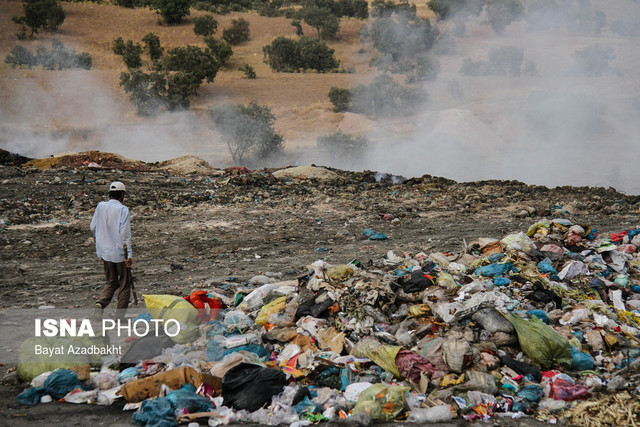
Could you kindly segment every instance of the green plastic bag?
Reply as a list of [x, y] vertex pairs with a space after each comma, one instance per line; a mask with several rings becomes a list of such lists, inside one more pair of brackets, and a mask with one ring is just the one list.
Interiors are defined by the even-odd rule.
[[[74, 354], [69, 351], [70, 345], [73, 349], [77, 347], [88, 348], [93, 346], [100, 347], [108, 346], [108, 340], [103, 336], [95, 337], [33, 337], [26, 340], [20, 345], [18, 352], [18, 359], [17, 372], [19, 377], [23, 380], [28, 382], [43, 372], [52, 371], [58, 368], [69, 368], [75, 366], [88, 364], [97, 367], [102, 366], [102, 356], [99, 354]], [[43, 353], [42, 349], [60, 349], [59, 352], [52, 357], [49, 353]]]
[[391, 422], [402, 412], [405, 402], [405, 396], [411, 387], [396, 386], [380, 384], [375, 384], [363, 391], [352, 411], [352, 414], [363, 413], [369, 416], [373, 421], [382, 422]]
[[534, 316], [531, 320], [526, 320], [517, 316], [510, 315], [505, 317], [512, 323], [516, 330], [521, 348], [527, 355], [531, 359], [546, 369], [558, 364], [563, 365], [571, 365], [572, 361], [571, 350], [569, 341], [549, 326]]

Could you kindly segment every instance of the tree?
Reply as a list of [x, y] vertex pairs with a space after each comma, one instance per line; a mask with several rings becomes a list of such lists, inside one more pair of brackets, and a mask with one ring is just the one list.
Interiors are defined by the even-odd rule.
[[166, 24], [172, 25], [181, 23], [183, 17], [188, 16], [190, 13], [191, 0], [153, 0], [153, 5], [157, 12], [163, 19]]
[[489, 0], [486, 6], [486, 9], [488, 20], [491, 26], [496, 33], [502, 33], [509, 24], [521, 18], [524, 11], [523, 5], [517, 0]]
[[332, 87], [328, 94], [330, 101], [334, 105], [333, 112], [343, 112], [348, 111], [352, 103], [353, 97], [351, 90], [343, 88]]
[[142, 40], [145, 44], [145, 48], [151, 59], [154, 62], [158, 61], [163, 55], [164, 50], [161, 46], [160, 39], [155, 33], [151, 32], [144, 36]]
[[121, 55], [123, 58], [123, 60], [128, 68], [138, 68], [142, 66], [142, 62], [141, 55], [143, 51], [142, 46], [138, 43], [134, 44], [130, 39], [125, 43], [121, 36], [113, 41], [113, 52], [117, 55]]
[[326, 136], [321, 136], [317, 138], [317, 146], [322, 149], [326, 150], [329, 154], [332, 161], [341, 161], [348, 160], [362, 153], [368, 145], [368, 141], [363, 137], [357, 137], [355, 138], [339, 130], [333, 134]]
[[217, 40], [212, 37], [205, 38], [205, 42], [208, 46], [207, 53], [211, 55], [217, 62], [220, 67], [225, 65], [229, 60], [233, 53], [232, 47], [225, 41], [221, 40]]
[[265, 61], [274, 71], [281, 72], [296, 72], [300, 70], [301, 66], [300, 49], [298, 43], [294, 40], [280, 36], [272, 41], [271, 45], [264, 46], [263, 50]]
[[196, 35], [205, 37], [212, 36], [217, 30], [218, 26], [218, 22], [210, 15], [206, 15], [204, 16], [194, 17], [192, 20], [194, 24], [194, 28], [193, 30]]
[[[191, 97], [196, 96], [198, 90], [204, 81], [213, 82], [221, 65], [219, 58], [214, 55], [210, 48], [203, 49], [196, 46], [185, 46], [171, 49], [164, 55], [159, 39], [154, 33], [149, 33], [143, 38], [152, 61], [152, 70], [149, 74], [129, 66], [129, 71], [121, 74], [120, 84], [126, 92], [131, 94], [130, 99], [140, 115], [153, 115], [162, 107], [172, 110], [189, 107]], [[123, 60], [129, 47], [137, 53], [139, 58], [142, 51], [141, 46], [130, 41], [124, 42], [121, 37], [114, 41], [114, 52], [123, 56]], [[228, 46], [226, 42], [219, 43]]]
[[231, 45], [236, 45], [249, 40], [250, 33], [249, 28], [249, 22], [242, 18], [236, 19], [232, 19], [231, 23], [231, 27], [224, 29], [222, 38]]
[[132, 69], [127, 72], [121, 72], [120, 84], [124, 89], [126, 93], [130, 93], [130, 100], [136, 107], [138, 114], [142, 116], [150, 116], [156, 114], [161, 107], [166, 104], [165, 98], [166, 86], [166, 79], [162, 73], [155, 72], [148, 74], [136, 69]]
[[297, 72], [301, 70], [312, 69], [322, 72], [328, 72], [338, 67], [339, 63], [334, 55], [334, 50], [329, 48], [323, 40], [306, 37], [302, 37], [297, 41], [283, 37], [278, 37], [269, 45], [263, 47], [265, 61], [274, 71], [283, 72]]
[[339, 63], [334, 55], [334, 50], [328, 47], [324, 41], [308, 37], [303, 37], [299, 39], [298, 44], [300, 46], [301, 64], [303, 69], [313, 69], [322, 73], [328, 72], [339, 67]]
[[210, 118], [226, 143], [234, 163], [239, 165], [244, 164], [248, 156], [255, 160], [266, 159], [280, 153], [283, 149], [283, 137], [274, 131], [275, 117], [267, 106], [260, 106], [253, 100], [248, 106], [226, 104], [220, 107], [210, 108], [209, 113]]
[[300, 14], [303, 20], [310, 26], [316, 29], [319, 38], [324, 40], [325, 39], [334, 37], [339, 29], [339, 22], [337, 17], [332, 14], [331, 10], [314, 6], [310, 7], [306, 7], [301, 10]]
[[13, 16], [13, 22], [23, 25], [22, 35], [18, 35], [20, 39], [26, 32], [24, 27], [29, 27], [31, 30], [30, 38], [41, 29], [48, 31], [56, 31], [59, 26], [64, 22], [66, 16], [64, 10], [58, 0], [23, 0], [23, 10], [25, 15], [21, 17]]

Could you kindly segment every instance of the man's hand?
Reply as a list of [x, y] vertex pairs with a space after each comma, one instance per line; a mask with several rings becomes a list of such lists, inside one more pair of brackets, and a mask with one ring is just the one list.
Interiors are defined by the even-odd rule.
[[127, 268], [131, 268], [132, 266], [132, 260], [131, 258], [127, 258], [126, 260], [125, 258], [125, 264]]

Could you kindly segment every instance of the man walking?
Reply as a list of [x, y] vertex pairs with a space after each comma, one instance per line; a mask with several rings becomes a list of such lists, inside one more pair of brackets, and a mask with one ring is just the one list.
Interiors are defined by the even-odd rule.
[[102, 201], [97, 206], [90, 224], [90, 228], [95, 237], [96, 249], [97, 256], [103, 260], [105, 276], [107, 284], [96, 305], [96, 316], [101, 316], [104, 308], [110, 303], [114, 293], [118, 290], [117, 303], [117, 308], [120, 315], [124, 315], [129, 303], [131, 283], [127, 278], [127, 268], [131, 268], [132, 259], [130, 219], [129, 209], [122, 204], [126, 193], [125, 184], [116, 180], [109, 185], [109, 201]]

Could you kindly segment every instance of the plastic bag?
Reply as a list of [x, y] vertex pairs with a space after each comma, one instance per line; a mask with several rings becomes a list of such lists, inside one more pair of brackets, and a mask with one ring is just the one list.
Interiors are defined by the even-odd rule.
[[411, 389], [409, 387], [395, 386], [389, 386], [381, 384], [375, 384], [362, 392], [352, 412], [354, 414], [362, 413], [368, 415], [373, 421], [386, 422], [393, 421], [402, 411], [404, 407], [406, 393]]
[[573, 347], [571, 347], [572, 362], [571, 369], [579, 371], [588, 370], [593, 370], [595, 362], [593, 357], [587, 353], [581, 352]]
[[513, 268], [512, 263], [504, 263], [500, 264], [492, 264], [482, 267], [476, 269], [474, 273], [477, 276], [487, 277], [492, 278], [499, 277], [510, 272]]
[[148, 425], [167, 427], [176, 426], [178, 425], [174, 416], [174, 408], [170, 400], [165, 397], [161, 397], [150, 400], [146, 400], [143, 402], [139, 411], [133, 414], [133, 419], [136, 424], [147, 426]]
[[213, 403], [205, 397], [196, 394], [196, 388], [191, 384], [183, 384], [181, 389], [173, 391], [165, 396], [171, 402], [173, 407], [178, 410], [187, 409], [185, 410], [190, 413], [205, 412], [215, 409]]
[[566, 401], [583, 400], [589, 398], [591, 395], [587, 386], [576, 384], [562, 378], [553, 379], [550, 389], [550, 395], [553, 399]]
[[441, 405], [429, 408], [420, 408], [412, 409], [407, 419], [407, 422], [412, 423], [438, 423], [452, 420], [452, 413], [450, 405]]
[[366, 357], [372, 360], [377, 365], [399, 378], [400, 376], [395, 360], [399, 351], [403, 348], [401, 347], [382, 344], [373, 339], [363, 339], [355, 345], [351, 352], [351, 354], [357, 357]]
[[548, 368], [556, 364], [569, 365], [572, 363], [571, 350], [568, 340], [562, 336], [552, 328], [535, 317], [530, 320], [526, 320], [517, 316], [510, 315], [506, 317], [512, 323], [516, 330], [521, 348], [527, 355], [530, 358], [543, 367]]
[[252, 412], [271, 402], [272, 396], [279, 394], [287, 384], [286, 375], [281, 371], [246, 363], [242, 363], [228, 370], [222, 380], [222, 394], [225, 404], [236, 409], [245, 409]]
[[75, 372], [65, 369], [55, 369], [44, 382], [44, 386], [46, 393], [51, 395], [54, 399], [59, 399], [63, 397], [71, 391], [81, 386], [80, 380]]
[[262, 307], [259, 314], [256, 318], [255, 323], [256, 325], [261, 326], [265, 325], [268, 321], [270, 316], [284, 310], [286, 306], [286, 297], [284, 296], [278, 298], [267, 304]]
[[544, 391], [539, 385], [533, 384], [531, 385], [527, 385], [517, 392], [517, 396], [522, 398], [530, 402], [539, 402], [544, 396]]
[[180, 297], [172, 295], [143, 295], [146, 307], [154, 319], [161, 319], [166, 322], [171, 319], [176, 320], [180, 326], [180, 330], [178, 334], [170, 338], [177, 343], [182, 344], [195, 340], [199, 334], [198, 321], [199, 312], [194, 306]]
[[538, 271], [543, 274], [557, 274], [557, 270], [554, 267], [550, 258], [546, 257], [541, 261], [537, 264]]
[[41, 398], [45, 393], [45, 389], [42, 387], [32, 387], [22, 392], [15, 398], [16, 402], [26, 405], [33, 406], [39, 403]]

